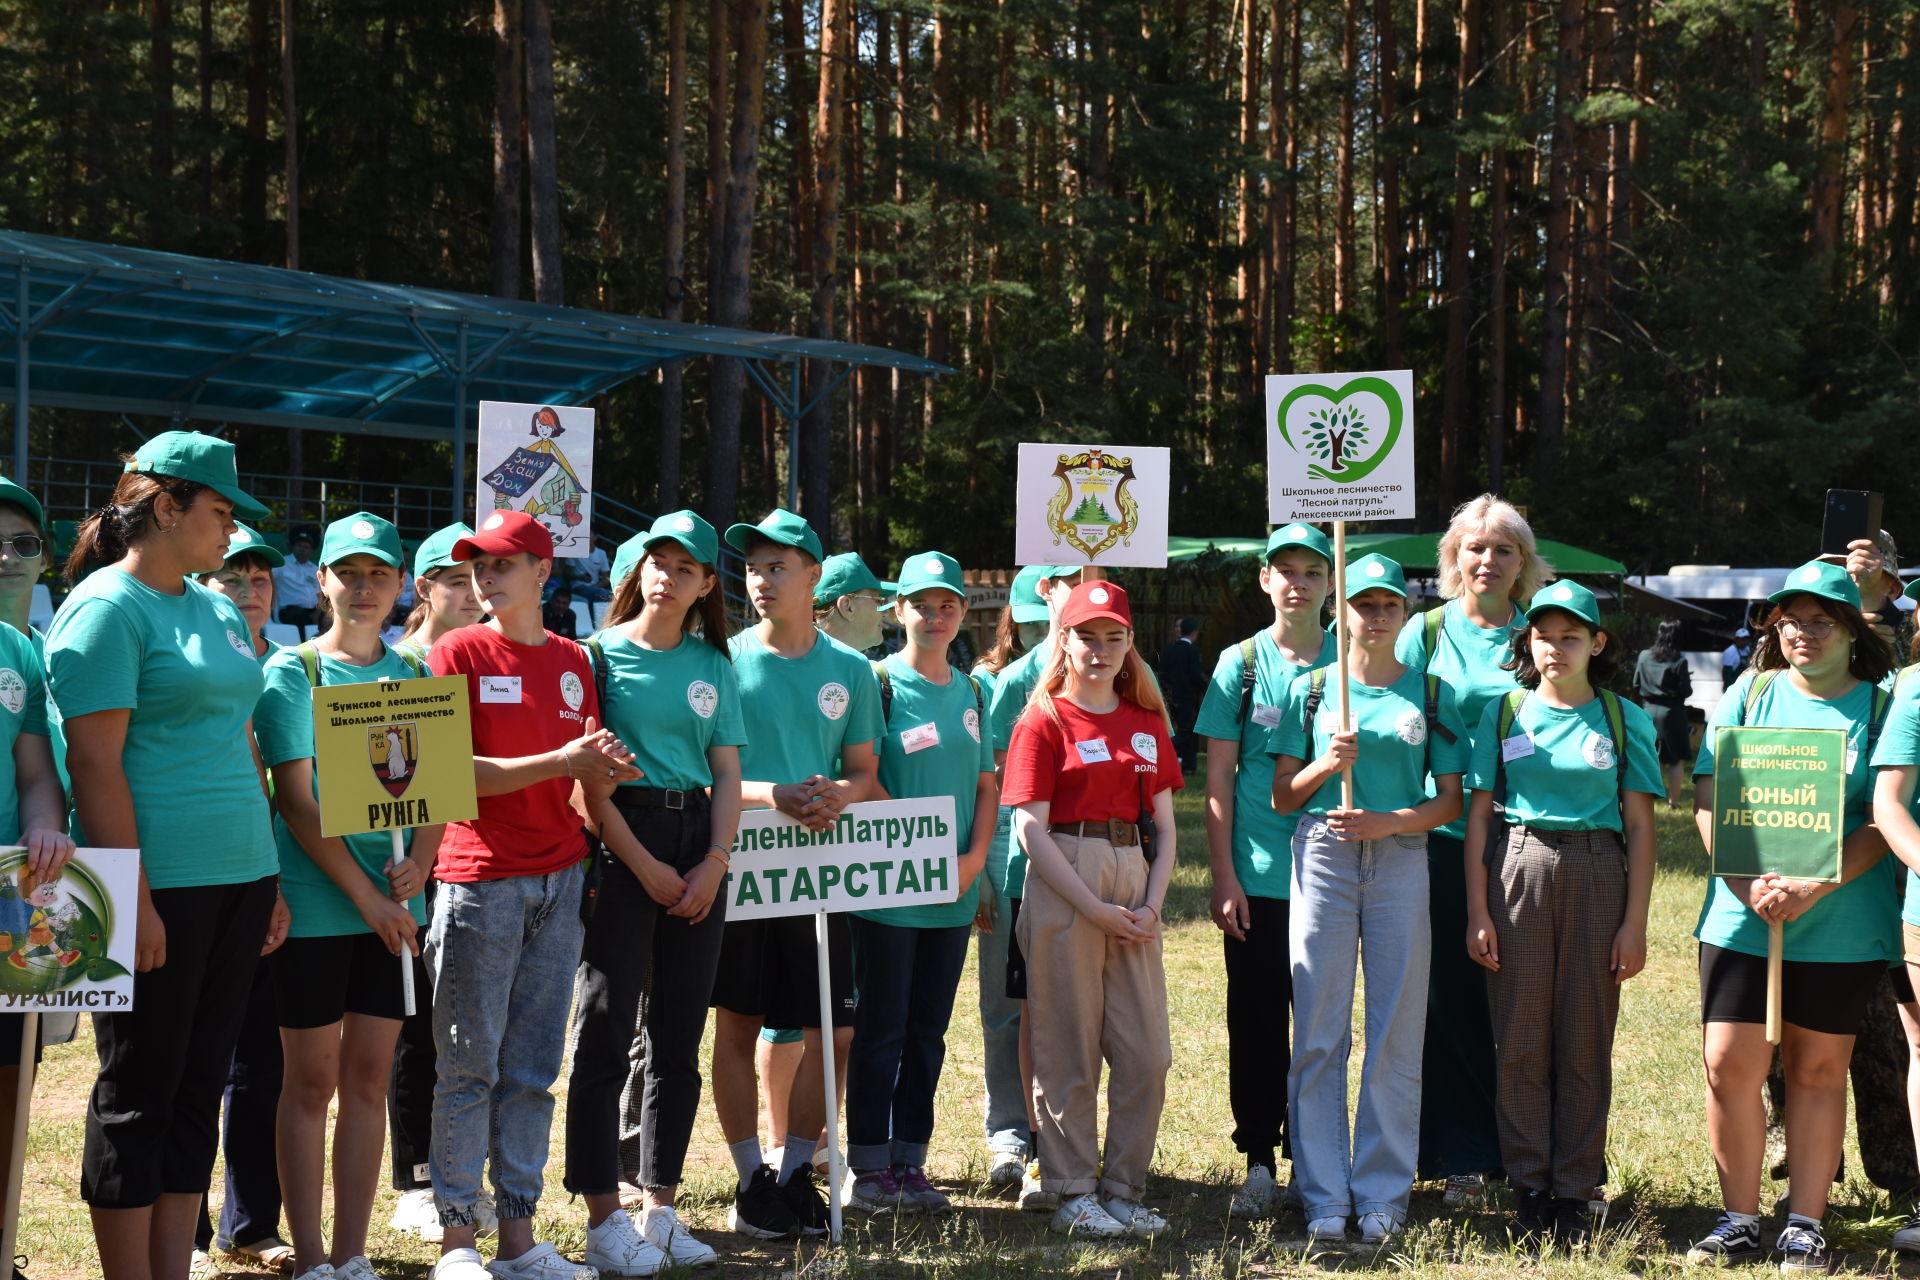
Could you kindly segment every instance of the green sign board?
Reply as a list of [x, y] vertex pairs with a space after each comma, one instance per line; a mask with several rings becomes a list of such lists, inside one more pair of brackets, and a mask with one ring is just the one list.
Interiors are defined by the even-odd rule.
[[1841, 879], [1842, 826], [1847, 770], [1847, 734], [1842, 730], [1723, 727], [1717, 731], [1715, 749], [1712, 875], [1750, 877], [1771, 873], [1803, 880], [1835, 882]]

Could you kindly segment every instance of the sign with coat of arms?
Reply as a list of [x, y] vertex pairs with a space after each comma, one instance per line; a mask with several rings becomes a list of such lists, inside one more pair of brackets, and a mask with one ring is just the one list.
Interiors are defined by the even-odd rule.
[[323, 835], [342, 836], [470, 819], [478, 815], [467, 682], [463, 675], [316, 687], [312, 692], [316, 767]]
[[1166, 565], [1170, 451], [1162, 447], [1022, 443], [1019, 447], [1015, 557], [1020, 564], [1162, 567]]

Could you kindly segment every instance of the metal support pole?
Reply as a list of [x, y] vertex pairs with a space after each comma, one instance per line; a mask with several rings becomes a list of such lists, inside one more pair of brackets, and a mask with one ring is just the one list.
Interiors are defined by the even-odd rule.
[[467, 484], [465, 450], [465, 423], [467, 388], [467, 345], [468, 331], [466, 321], [461, 321], [458, 333], [457, 367], [454, 378], [453, 471], [452, 522], [459, 522], [465, 518]]
[[797, 513], [799, 505], [798, 496], [799, 474], [800, 403], [803, 392], [802, 364], [797, 359], [791, 362], [791, 395], [781, 407], [789, 421], [789, 464], [787, 509]]
[[15, 369], [14, 460], [12, 477], [15, 483], [31, 491], [29, 474], [28, 403], [30, 377], [29, 371], [30, 333], [28, 269], [23, 261], [18, 269], [15, 321]]

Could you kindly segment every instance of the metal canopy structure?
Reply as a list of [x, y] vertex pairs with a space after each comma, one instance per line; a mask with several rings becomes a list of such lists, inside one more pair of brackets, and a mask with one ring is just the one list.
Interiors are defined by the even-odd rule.
[[[671, 361], [705, 355], [737, 358], [791, 425], [857, 367], [877, 365], [935, 377], [953, 370], [927, 359], [876, 347], [774, 335], [345, 278], [0, 230], [0, 323], [12, 341], [0, 348], [0, 397], [15, 403], [13, 476], [27, 483], [27, 409], [30, 404], [166, 418], [173, 426], [195, 420], [453, 441], [455, 503], [464, 502], [469, 404], [484, 399], [577, 405]], [[802, 366], [809, 360], [829, 362], [827, 385], [803, 401]]]

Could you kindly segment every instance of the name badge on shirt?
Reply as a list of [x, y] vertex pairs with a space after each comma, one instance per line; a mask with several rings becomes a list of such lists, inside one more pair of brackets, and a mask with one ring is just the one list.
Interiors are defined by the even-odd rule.
[[521, 699], [521, 676], [494, 676], [482, 675], [478, 677], [480, 701], [484, 703], [518, 703]]
[[1281, 718], [1280, 709], [1276, 706], [1254, 703], [1251, 712], [1251, 719], [1257, 725], [1270, 728], [1277, 727]]
[[904, 754], [912, 754], [939, 744], [939, 735], [937, 725], [931, 722], [905, 729], [901, 735], [901, 744]]
[[1529, 756], [1534, 753], [1535, 747], [1530, 737], [1523, 732], [1504, 739], [1501, 744], [1502, 758], [1503, 762], [1509, 762]]
[[1078, 741], [1074, 745], [1083, 763], [1108, 762], [1111, 758], [1105, 739], [1100, 738], [1086, 741]]

